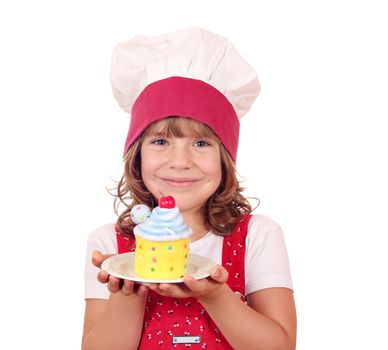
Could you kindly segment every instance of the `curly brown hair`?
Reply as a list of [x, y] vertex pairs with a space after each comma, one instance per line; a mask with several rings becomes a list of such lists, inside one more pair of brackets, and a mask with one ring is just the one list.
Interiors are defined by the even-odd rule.
[[[207, 126], [190, 118], [184, 118], [175, 116], [171, 116], [162, 120], [166, 122], [162, 131], [157, 133], [170, 137], [183, 137], [189, 135], [213, 139], [220, 144], [220, 148], [222, 172], [222, 178], [219, 187], [207, 201], [202, 208], [206, 226], [214, 233], [221, 236], [228, 236], [233, 230], [235, 225], [241, 216], [249, 214], [253, 211], [249, 202], [241, 193], [245, 189], [241, 187], [237, 177], [237, 173], [234, 162], [219, 139], [213, 131]], [[135, 224], [130, 217], [130, 212], [132, 207], [137, 204], [144, 204], [152, 208], [156, 206], [157, 200], [146, 187], [142, 179], [141, 170], [141, 146], [145, 137], [152, 133], [158, 122], [153, 122], [133, 144], [128, 151], [124, 158], [124, 173], [117, 186], [109, 191], [115, 198], [114, 203], [114, 208], [115, 212], [118, 216], [117, 225], [117, 229], [126, 236], [132, 235]], [[124, 210], [119, 214], [120, 205], [124, 205]]]

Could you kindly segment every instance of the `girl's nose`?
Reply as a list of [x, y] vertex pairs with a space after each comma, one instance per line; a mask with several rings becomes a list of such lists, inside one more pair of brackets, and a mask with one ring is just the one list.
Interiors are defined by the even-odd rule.
[[187, 146], [183, 145], [175, 145], [171, 148], [170, 159], [170, 167], [176, 169], [189, 169], [192, 165], [192, 161], [191, 157], [190, 152]]

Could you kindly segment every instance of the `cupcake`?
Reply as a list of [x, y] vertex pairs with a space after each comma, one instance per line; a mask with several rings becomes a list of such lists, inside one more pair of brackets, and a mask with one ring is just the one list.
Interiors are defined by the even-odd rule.
[[175, 199], [171, 196], [166, 196], [159, 199], [159, 206], [155, 208], [151, 211], [146, 205], [137, 205], [132, 208], [131, 213], [131, 217], [134, 222], [138, 224], [134, 229], [136, 240], [135, 260], [134, 267], [135, 273], [140, 277], [148, 279], [161, 280], [177, 279], [183, 277], [187, 271], [187, 264], [189, 252], [189, 237], [193, 231], [186, 225], [181, 214], [175, 204]]

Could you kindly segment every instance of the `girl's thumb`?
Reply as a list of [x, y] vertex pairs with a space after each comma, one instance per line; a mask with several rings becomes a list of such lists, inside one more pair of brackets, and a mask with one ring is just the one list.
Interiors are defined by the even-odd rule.
[[101, 267], [102, 262], [114, 254], [105, 254], [105, 255], [100, 252], [100, 251], [97, 250], [93, 252], [92, 257], [92, 263], [97, 267]]
[[222, 283], [227, 281], [228, 277], [228, 273], [226, 269], [225, 269], [221, 266], [217, 266], [213, 271], [211, 275], [212, 278], [218, 282]]

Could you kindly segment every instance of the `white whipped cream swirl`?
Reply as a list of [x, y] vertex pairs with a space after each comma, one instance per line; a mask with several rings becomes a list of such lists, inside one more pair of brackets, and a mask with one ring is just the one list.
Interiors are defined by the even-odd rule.
[[144, 222], [137, 225], [134, 229], [134, 234], [150, 241], [169, 241], [183, 239], [187, 238], [191, 235], [192, 231], [189, 226], [185, 224], [182, 216], [177, 207], [173, 208], [161, 208], [158, 206], [152, 210], [151, 215]]

